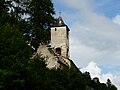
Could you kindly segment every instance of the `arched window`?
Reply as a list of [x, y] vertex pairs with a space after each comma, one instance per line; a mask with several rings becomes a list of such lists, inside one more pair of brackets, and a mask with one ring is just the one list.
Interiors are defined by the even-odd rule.
[[61, 55], [61, 48], [56, 48], [56, 53], [60, 55]]

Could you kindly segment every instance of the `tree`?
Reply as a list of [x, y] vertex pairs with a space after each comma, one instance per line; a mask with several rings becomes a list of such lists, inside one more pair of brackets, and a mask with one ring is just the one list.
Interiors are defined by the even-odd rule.
[[8, 13], [9, 9], [8, 7], [10, 3], [10, 1], [6, 0], [0, 0], [0, 17], [1, 17], [3, 13]]
[[[27, 8], [29, 4], [30, 0], [11, 0], [9, 7], [10, 9], [10, 15], [12, 15], [18, 19], [19, 20], [23, 19], [23, 18], [27, 13]], [[9, 1], [10, 0], [8, 0], [8, 1]]]
[[0, 27], [0, 66], [1, 66], [0, 68], [4, 68], [2, 69], [8, 68], [8, 69], [15, 66], [15, 65], [19, 65], [18, 64], [27, 62], [27, 58], [28, 60], [32, 54], [31, 53], [30, 47], [26, 44], [23, 36], [16, 27], [13, 27], [8, 24], [6, 24]]
[[15, 26], [19, 31], [23, 33], [24, 29], [25, 30], [27, 23], [23, 17], [24, 16], [27, 14], [27, 5], [29, 4], [29, 0], [1, 0], [0, 3], [0, 10], [1, 8], [0, 13], [0, 26], [7, 24], [5, 23], [10, 23], [8, 24], [14, 27]]
[[107, 80], [106, 84], [109, 90], [117, 90], [117, 89], [112, 83], [110, 79], [107, 79]]
[[49, 41], [50, 39], [50, 32], [49, 34], [50, 25], [53, 21], [54, 20], [53, 15], [55, 12], [54, 13], [53, 2], [52, 4], [51, 0], [31, 0], [30, 4], [28, 8], [29, 8], [29, 14], [30, 18], [27, 20], [30, 21], [30, 24], [29, 24], [31, 28], [29, 31], [32, 32], [32, 37], [34, 37], [34, 39], [32, 41], [32, 46], [33, 46], [37, 49], [39, 45], [39, 43], [43, 43], [43, 42], [45, 43]]
[[[33, 37], [36, 39], [32, 40], [32, 44], [37, 48], [39, 43], [45, 43], [49, 41], [50, 35], [47, 31], [49, 30], [50, 25], [53, 21], [54, 19], [52, 15], [54, 14], [53, 3], [52, 5], [51, 0], [1, 0], [0, 3], [0, 55], [0, 89], [3, 90], [32, 90], [85, 90], [88, 85], [88, 89], [101, 90], [117, 90], [117, 88], [113, 85], [112, 85], [110, 80], [109, 79], [107, 83], [109, 87], [108, 88], [106, 84], [100, 83], [98, 78], [94, 80], [98, 82], [96, 83], [93, 81], [91, 81], [90, 73], [86, 71], [83, 75], [81, 72], [77, 72], [66, 68], [62, 70], [53, 70], [55, 69], [50, 70], [47, 68], [43, 58], [41, 56], [37, 56], [33, 58], [31, 58], [32, 54], [31, 49], [27, 44], [24, 37], [23, 36], [23, 32], [21, 31], [25, 31], [27, 30], [30, 35], [30, 31], [33, 39]], [[28, 14], [30, 18], [26, 20], [22, 18], [22, 14], [23, 16], [24, 14]], [[12, 3], [14, 2], [15, 4]]]
[[111, 88], [112, 84], [110, 79], [107, 79], [107, 83], [106, 83], [109, 88], [110, 86]]
[[90, 73], [86, 71], [86, 72], [83, 73], [83, 75], [87, 78], [91, 80], [91, 78]]
[[33, 45], [36, 50], [38, 49], [39, 43], [45, 43], [49, 41], [50, 39], [50, 33], [49, 31], [51, 23], [53, 23], [54, 20], [53, 15], [55, 12], [54, 13], [53, 2], [52, 4], [51, 0], [1, 0], [0, 3], [1, 7], [0, 5], [1, 12], [0, 10], [0, 24], [3, 25], [6, 23], [12, 24], [10, 25], [12, 26], [16, 26], [18, 30], [24, 34], [27, 38], [26, 38], [27, 40], [25, 41], [29, 41], [29, 45], [30, 43], [32, 47]]

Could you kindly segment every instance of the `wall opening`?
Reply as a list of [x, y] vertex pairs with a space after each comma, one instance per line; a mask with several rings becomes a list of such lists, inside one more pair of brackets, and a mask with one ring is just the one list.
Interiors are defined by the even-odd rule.
[[61, 55], [61, 48], [56, 48], [56, 53], [59, 55]]
[[55, 27], [55, 32], [57, 30]]

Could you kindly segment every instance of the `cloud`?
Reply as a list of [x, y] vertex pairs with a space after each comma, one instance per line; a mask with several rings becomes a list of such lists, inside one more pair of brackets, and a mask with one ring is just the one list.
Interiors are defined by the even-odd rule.
[[79, 68], [86, 66], [90, 61], [94, 61], [98, 63], [99, 63], [100, 66], [111, 66], [112, 68], [115, 67], [119, 66], [120, 54], [120, 50], [115, 51], [111, 51], [107, 50], [109, 51], [103, 50], [99, 51], [99, 50], [95, 48], [84, 44], [79, 41], [79, 40], [71, 38], [73, 39], [69, 42], [71, 43], [70, 46], [70, 55], [72, 59]]
[[120, 15], [116, 15], [113, 19], [113, 22], [119, 25], [120, 25]]
[[[73, 10], [70, 12], [65, 12], [63, 13], [63, 17], [65, 21], [68, 21], [67, 25], [70, 27], [70, 38], [71, 48], [70, 53], [71, 51], [71, 57], [75, 62], [79, 63], [79, 67], [86, 65], [91, 60], [95, 61], [101, 65], [106, 65], [119, 66], [119, 62], [120, 46], [120, 29], [119, 31], [120, 25], [117, 24], [113, 22], [114, 21], [110, 19], [102, 14], [98, 13], [94, 10], [94, 5], [93, 5], [95, 0], [73, 0], [75, 1], [69, 0], [60, 0], [57, 2], [64, 4], [66, 8], [74, 8], [76, 10], [74, 11]], [[113, 60], [115, 61], [113, 64]]]
[[[108, 11], [109, 8], [112, 8], [109, 10], [113, 11], [110, 13], [114, 12], [114, 7], [112, 3], [112, 2], [117, 2], [112, 0], [107, 1], [103, 0], [97, 2], [102, 2], [96, 4], [96, 1], [94, 0], [55, 0], [55, 2], [56, 2], [63, 5], [65, 9], [65, 13], [63, 8], [62, 16], [64, 20], [70, 29], [70, 49], [71, 57], [72, 59], [79, 68], [84, 67], [91, 61], [97, 62], [96, 63], [100, 66], [109, 66], [113, 68], [115, 68], [118, 66], [120, 66], [119, 64], [120, 60], [120, 26], [120, 15], [117, 15], [111, 19], [103, 14], [101, 10], [98, 14], [98, 11], [96, 11], [96, 8], [102, 10], [106, 9], [105, 10], [104, 12]], [[93, 74], [99, 77], [100, 77], [101, 81], [103, 81], [105, 82], [108, 77], [117, 85], [120, 86], [120, 81], [119, 83], [120, 76], [120, 72], [117, 76], [116, 72], [114, 76], [111, 72], [110, 74], [110, 72], [102, 74], [102, 69], [101, 69], [94, 64], [93, 62], [91, 66], [94, 66], [93, 71], [94, 71]], [[106, 7], [105, 5], [108, 3], [110, 3], [110, 5], [112, 4], [112, 7]], [[103, 7], [104, 5], [104, 8], [101, 7]], [[115, 71], [118, 72], [120, 71]]]
[[[73, 38], [77, 38], [82, 41], [85, 45], [86, 44], [90, 45], [99, 49], [111, 49], [115, 48], [113, 49], [118, 49], [118, 47], [120, 43], [119, 40], [120, 42], [120, 35], [119, 37], [120, 29], [119, 31], [120, 26], [116, 24], [111, 20], [105, 16], [97, 13], [92, 6], [94, 6], [93, 4], [94, 0], [73, 0], [75, 1], [69, 0], [70, 1], [66, 0], [60, 0], [59, 2], [63, 3], [64, 5], [70, 7], [68, 8], [72, 8], [77, 9], [77, 11], [73, 11], [73, 13], [71, 12], [68, 13], [64, 16], [70, 16], [70, 17], [66, 19], [68, 20], [72, 18], [73, 19], [76, 18], [70, 27], [72, 30], [72, 34], [71, 36], [75, 37]], [[75, 31], [76, 29], [77, 31], [77, 32]], [[74, 20], [70, 20], [72, 21]], [[82, 23], [81, 21], [82, 19]], [[84, 28], [81, 28], [82, 27]], [[87, 28], [89, 29], [86, 29]], [[78, 37], [79, 36], [81, 37]], [[86, 39], [83, 39], [84, 38]], [[90, 41], [92, 42], [89, 42]]]
[[[77, 38], [83, 42], [85, 44], [89, 45], [98, 49], [103, 49], [101, 50], [110, 49], [118, 49], [118, 47], [120, 44], [120, 34], [119, 36], [120, 31], [120, 29], [119, 31], [120, 26], [112, 22], [113, 21], [107, 18], [108, 17], [103, 16], [91, 11], [91, 13], [89, 10], [89, 14], [87, 10], [86, 13], [84, 10], [83, 13], [81, 9], [81, 13], [82, 13], [84, 17], [83, 16], [84, 20], [82, 24], [78, 18], [78, 22], [77, 20], [75, 24], [74, 22], [72, 26], [71, 25], [72, 31], [72, 37]], [[76, 30], [78, 31], [75, 31]], [[81, 37], [78, 37], [79, 36]]]
[[[109, 38], [105, 36], [104, 36], [101, 34], [97, 33], [89, 28], [83, 24], [80, 24], [77, 22], [72, 25], [72, 27], [70, 33], [70, 47], [71, 57], [77, 65], [79, 67], [81, 67], [85, 65], [91, 61], [91, 60], [95, 61], [101, 65], [108, 65], [115, 66], [119, 66], [120, 54], [120, 47], [119, 40], [115, 39], [113, 39], [113, 38], [109, 36]], [[119, 37], [119, 36], [115, 34], [115, 35]], [[113, 60], [115, 61], [113, 64]], [[114, 36], [114, 33], [113, 34]]]
[[82, 73], [83, 72], [87, 71], [90, 72], [91, 76], [91, 78], [97, 77], [101, 74], [101, 70], [97, 65], [96, 63], [92, 61], [92, 62], [89, 63], [87, 67], [81, 69]]
[[96, 61], [96, 62], [100, 60], [100, 61], [103, 61], [99, 59], [101, 59], [101, 58], [104, 54], [105, 56], [107, 52], [105, 51], [101, 51], [101, 52], [98, 50], [94, 48], [84, 44], [79, 41], [79, 39], [74, 38], [76, 39], [72, 38], [70, 40], [70, 55], [72, 59], [79, 68], [80, 68], [87, 65], [92, 59], [92, 61]]
[[87, 71], [90, 72], [91, 78], [98, 77], [101, 83], [106, 83], [108, 78], [112, 81], [112, 82], [118, 89], [119, 90], [120, 90], [120, 81], [117, 80], [120, 80], [120, 76], [118, 75], [113, 75], [113, 74], [108, 72], [108, 73], [103, 74], [103, 73], [100, 72], [103, 71], [99, 68], [95, 62], [92, 61], [88, 64], [89, 65], [81, 69], [82, 73], [83, 72]]

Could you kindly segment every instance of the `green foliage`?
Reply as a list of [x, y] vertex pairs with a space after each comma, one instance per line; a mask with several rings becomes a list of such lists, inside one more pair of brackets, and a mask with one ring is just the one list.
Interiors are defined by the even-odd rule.
[[1, 0], [0, 3], [0, 25], [5, 25], [3, 24], [8, 23], [13, 26], [17, 27], [17, 28], [20, 32], [25, 33], [32, 34], [32, 36], [28, 37], [26, 41], [30, 41], [31, 46], [34, 46], [36, 50], [37, 49], [39, 45], [39, 43], [43, 43], [43, 42], [45, 43], [49, 41], [50, 39], [50, 34], [49, 30], [50, 28], [50, 24], [53, 23], [54, 17], [53, 19], [53, 15], [55, 12], [54, 13], [53, 2], [52, 4], [51, 0]]
[[1, 66], [0, 68], [7, 68], [14, 67], [16, 64], [15, 62], [19, 63], [17, 64], [22, 63], [25, 63], [27, 59], [29, 59], [31, 55], [30, 47], [26, 44], [22, 34], [14, 27], [12, 27], [8, 24], [4, 24], [6, 25], [0, 27], [0, 66]]
[[[100, 83], [98, 78], [97, 77], [98, 82], [97, 83], [92, 80], [91, 79], [89, 72], [86, 72], [82, 74], [81, 72], [77, 72], [73, 70], [67, 69], [68, 68], [61, 70], [56, 70], [54, 69], [50, 70], [47, 68], [43, 58], [41, 56], [37, 56], [33, 58], [31, 57], [32, 55], [31, 49], [26, 43], [22, 33], [25, 31], [32, 32], [32, 37], [36, 37], [34, 38], [36, 39], [32, 40], [32, 44], [36, 49], [38, 46], [38, 44], [44, 42], [44, 43], [49, 41], [50, 37], [50, 33], [46, 31], [49, 29], [50, 25], [53, 21], [54, 17], [53, 19], [54, 9], [51, 0], [5, 0], [0, 0], [0, 90], [93, 90], [91, 89], [98, 90], [117, 90], [117, 88], [108, 80], [107, 84], [101, 83]], [[28, 20], [27, 22], [24, 18], [23, 20], [21, 16], [25, 14], [29, 14], [29, 19], [26, 20]], [[12, 2], [14, 1], [16, 3], [16, 7]]]
[[0, 0], [0, 18], [2, 14], [3, 13], [7, 13], [8, 9], [7, 1], [3, 0]]
[[30, 17], [29, 19], [31, 27], [31, 29], [30, 29], [32, 32], [33, 37], [34, 37], [36, 38], [32, 41], [32, 45], [37, 49], [39, 45], [39, 43], [43, 43], [43, 42], [45, 43], [50, 40], [50, 35], [49, 31], [50, 27], [50, 24], [53, 23], [54, 18], [53, 17], [52, 15], [55, 13], [54, 10], [53, 5], [51, 1], [52, 0], [31, 0], [30, 4], [29, 5], [29, 9], [28, 9]]

